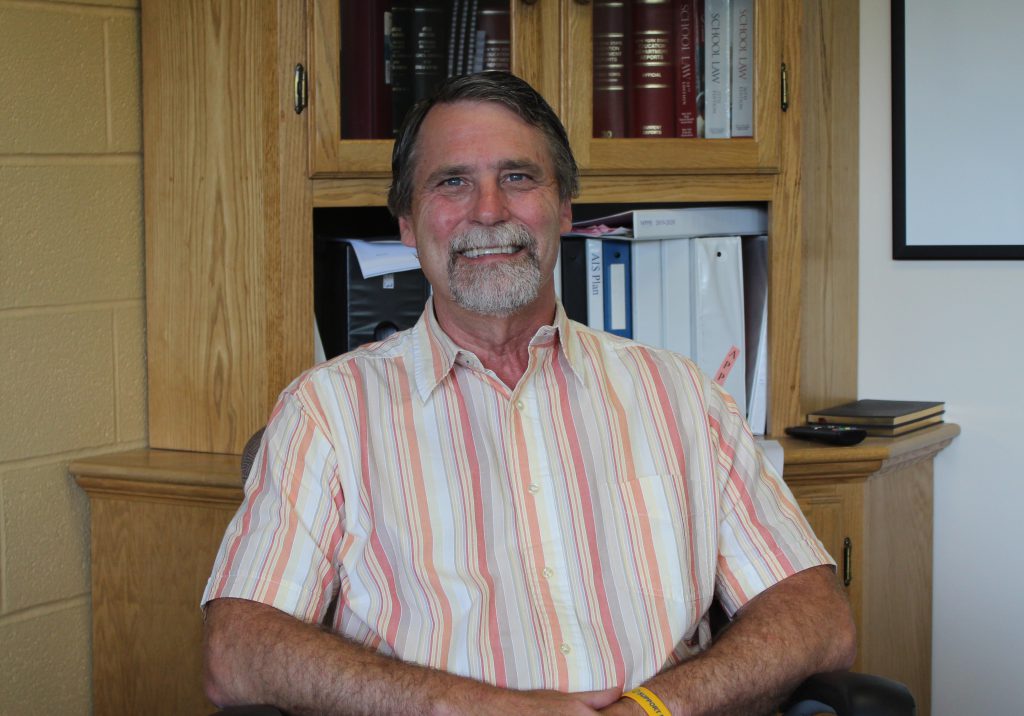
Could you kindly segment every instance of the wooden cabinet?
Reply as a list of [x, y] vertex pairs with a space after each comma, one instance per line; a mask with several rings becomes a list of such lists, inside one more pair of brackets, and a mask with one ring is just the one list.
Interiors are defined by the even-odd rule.
[[[238, 456], [138, 449], [130, 452], [75, 461], [70, 469], [90, 497], [92, 512], [92, 550], [94, 703], [96, 714], [160, 714], [209, 713], [214, 710], [202, 694], [201, 614], [198, 605], [224, 529], [241, 498]], [[933, 456], [960, 432], [956, 425], [942, 425], [897, 440], [871, 439], [854, 448], [830, 448], [784, 439], [787, 481], [816, 530], [844, 570], [844, 541], [851, 541], [845, 564], [860, 642], [857, 669], [898, 679], [912, 687], [922, 716], [929, 714], [931, 617], [931, 497]]]
[[[142, 22], [150, 442], [156, 448], [236, 453], [268, 414], [279, 391], [312, 361], [312, 208], [383, 206], [388, 183], [390, 140], [342, 140], [339, 133], [339, 0], [257, 0], [211, 4], [200, 0], [143, 0]], [[757, 137], [731, 140], [599, 140], [590, 138], [590, 6], [573, 0], [511, 1], [513, 67], [542, 91], [565, 118], [584, 169], [579, 201], [595, 203], [660, 203], [761, 202], [770, 208], [769, 383], [768, 430], [776, 435], [810, 410], [856, 397], [857, 185], [857, 4], [835, 0], [758, 0]], [[295, 114], [295, 65], [309, 68], [310, 107]], [[782, 63], [788, 71], [788, 110], [780, 105]]]
[[907, 684], [917, 700], [919, 714], [930, 714], [931, 664], [933, 457], [960, 433], [956, 425], [938, 425], [895, 440], [872, 437], [857, 447], [825, 450], [791, 439], [783, 439], [786, 457], [785, 478], [813, 528], [838, 563], [838, 571], [846, 586], [858, 628], [858, 654], [855, 670], [887, 676]]

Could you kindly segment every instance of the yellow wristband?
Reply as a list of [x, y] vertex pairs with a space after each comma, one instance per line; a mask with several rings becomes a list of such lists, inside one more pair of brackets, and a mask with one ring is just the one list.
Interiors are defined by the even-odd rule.
[[653, 693], [648, 689], [644, 687], [639, 687], [630, 691], [623, 693], [623, 697], [630, 699], [639, 704], [649, 716], [672, 716], [666, 705]]

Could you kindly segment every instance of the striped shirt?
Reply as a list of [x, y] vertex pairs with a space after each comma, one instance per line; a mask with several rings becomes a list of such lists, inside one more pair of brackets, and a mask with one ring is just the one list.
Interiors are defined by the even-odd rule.
[[781, 578], [830, 561], [783, 482], [763, 457], [731, 398], [683, 357], [601, 333], [567, 319], [560, 305], [553, 325], [540, 328], [530, 344], [528, 369], [513, 390], [442, 333], [429, 303], [416, 327], [319, 365], [296, 379], [283, 393], [273, 413], [238, 512], [227, 531], [202, 601], [231, 596], [264, 602], [307, 622], [322, 622], [336, 598], [332, 629], [382, 653], [506, 687], [572, 691], [635, 686], [709, 644], [708, 607], [716, 595], [729, 614]]

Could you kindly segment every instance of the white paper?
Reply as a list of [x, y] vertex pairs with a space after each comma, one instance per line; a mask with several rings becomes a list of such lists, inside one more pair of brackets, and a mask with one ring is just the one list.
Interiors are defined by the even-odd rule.
[[396, 240], [374, 241], [368, 241], [356, 239], [348, 239], [356, 254], [364, 280], [365, 279], [391, 273], [395, 273], [410, 270], [419, 269], [420, 265], [414, 248], [407, 246]]

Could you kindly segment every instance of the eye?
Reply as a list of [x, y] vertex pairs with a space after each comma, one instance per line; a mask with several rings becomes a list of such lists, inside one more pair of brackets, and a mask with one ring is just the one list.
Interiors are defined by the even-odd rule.
[[465, 185], [465, 181], [462, 177], [454, 176], [451, 177], [446, 177], [440, 182], [440, 186], [447, 187], [457, 187]]

